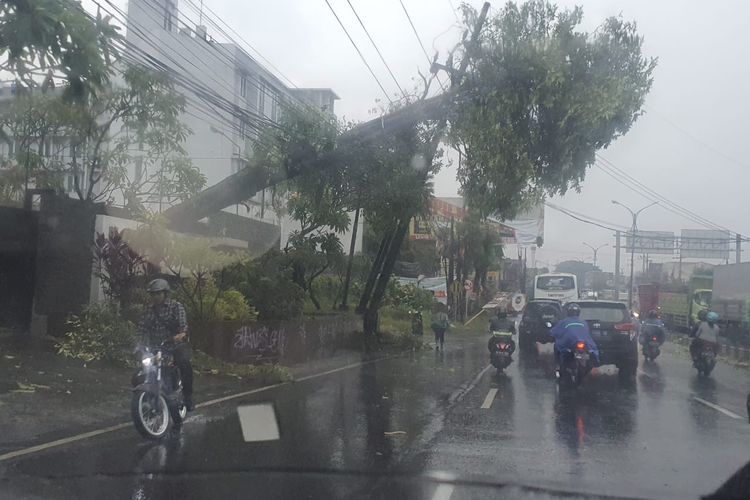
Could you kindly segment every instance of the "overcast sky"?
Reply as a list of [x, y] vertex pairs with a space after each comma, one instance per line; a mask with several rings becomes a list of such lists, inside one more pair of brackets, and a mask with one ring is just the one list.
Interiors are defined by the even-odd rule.
[[[561, 6], [583, 5], [586, 30], [596, 26], [607, 16], [618, 15], [637, 21], [647, 55], [659, 57], [653, 88], [646, 101], [645, 112], [628, 134], [600, 155], [661, 195], [715, 223], [750, 236], [745, 189], [750, 173], [743, 173], [748, 142], [746, 120], [750, 113], [747, 94], [749, 68], [750, 3], [739, 1], [632, 0], [617, 2], [608, 0], [560, 1]], [[204, 0], [204, 5], [222, 18], [299, 87], [332, 87], [341, 98], [336, 107], [338, 116], [356, 120], [369, 119], [378, 99], [386, 99], [323, 0]], [[412, 89], [418, 68], [425, 72], [428, 64], [398, 0], [350, 0], [381, 50], [401, 86]], [[637, 209], [650, 201], [620, 184], [597, 167], [591, 168], [580, 192], [551, 201], [563, 207], [621, 226], [631, 224], [627, 211], [609, 203], [614, 198]], [[583, 240], [595, 246], [615, 243], [611, 231], [584, 224], [548, 208], [546, 212], [545, 245], [538, 253], [538, 260], [552, 265], [563, 259], [591, 259], [591, 252], [582, 245]], [[460, 38], [457, 19], [458, 0], [403, 0], [429, 53], [439, 49], [442, 54]], [[346, 0], [329, 0], [389, 94], [396, 94], [398, 89], [376, 54]], [[640, 229], [671, 231], [703, 227], [657, 206], [646, 210], [639, 219]], [[436, 177], [436, 195], [456, 195], [455, 169], [448, 168]], [[614, 270], [614, 251], [602, 249], [598, 263], [606, 270]], [[482, 1], [467, 2], [479, 8]], [[182, 10], [187, 0], [178, 0]]]

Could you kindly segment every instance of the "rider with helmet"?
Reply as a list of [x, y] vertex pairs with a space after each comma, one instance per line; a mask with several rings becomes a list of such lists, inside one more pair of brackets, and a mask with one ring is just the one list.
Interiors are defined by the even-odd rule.
[[647, 317], [641, 324], [641, 334], [639, 339], [639, 343], [643, 344], [653, 336], [656, 336], [660, 346], [665, 340], [665, 326], [659, 317], [657, 310], [650, 310]]
[[556, 357], [559, 360], [560, 353], [569, 350], [573, 350], [578, 342], [585, 342], [589, 352], [593, 354], [596, 366], [599, 361], [599, 352], [596, 344], [591, 336], [588, 324], [585, 320], [580, 319], [581, 307], [575, 303], [569, 303], [566, 308], [567, 317], [555, 325], [549, 332], [554, 339], [555, 345], [554, 349]]
[[174, 360], [180, 371], [186, 408], [191, 412], [194, 408], [192, 396], [193, 390], [193, 370], [190, 362], [191, 356], [191, 351], [187, 336], [187, 316], [184, 306], [179, 302], [168, 297], [170, 290], [168, 282], [163, 279], [153, 279], [146, 288], [150, 298], [150, 304], [145, 307], [139, 330], [145, 344], [152, 346], [162, 344], [165, 340], [175, 343]]
[[497, 337], [507, 336], [511, 355], [515, 350], [515, 343], [512, 338], [514, 330], [514, 323], [508, 319], [507, 312], [500, 308], [497, 308], [495, 312], [495, 316], [490, 319], [489, 329], [490, 337], [487, 344], [489, 352], [491, 353], [497, 349]]
[[716, 354], [718, 351], [718, 337], [720, 330], [718, 324], [719, 316], [716, 312], [710, 311], [705, 315], [705, 320], [700, 323], [695, 333], [693, 341], [690, 346], [690, 352], [693, 360], [695, 361], [699, 356], [701, 348], [704, 343], [710, 344]]

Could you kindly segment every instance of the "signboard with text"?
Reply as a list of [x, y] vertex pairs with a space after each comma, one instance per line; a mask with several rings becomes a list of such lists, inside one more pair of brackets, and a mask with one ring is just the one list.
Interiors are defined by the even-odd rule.
[[717, 230], [683, 229], [681, 233], [680, 246], [681, 258], [706, 258], [727, 260], [729, 256], [731, 237], [729, 231]]
[[629, 251], [633, 250], [635, 253], [648, 254], [673, 254], [675, 247], [675, 235], [673, 232], [661, 231], [636, 231], [635, 242], [629, 232], [626, 236], [626, 250]]

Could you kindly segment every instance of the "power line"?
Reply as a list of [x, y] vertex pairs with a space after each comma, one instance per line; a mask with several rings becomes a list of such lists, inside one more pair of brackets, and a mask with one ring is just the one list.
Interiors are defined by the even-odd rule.
[[[432, 66], [432, 61], [426, 49], [416, 28], [408, 11], [403, 2], [403, 0], [399, 0], [399, 4], [400, 3], [415, 36], [427, 60], [429, 65]], [[437, 75], [436, 74], [436, 78], [441, 88], [444, 92], [447, 91], [445, 87]]]
[[400, 85], [393, 72], [388, 64], [385, 59], [377, 45], [371, 36], [350, 0], [347, 0], [347, 2], [368, 38], [375, 49], [382, 62], [386, 68], [394, 82], [404, 97], [407, 98], [407, 94]]
[[360, 58], [367, 68], [374, 79], [377, 83], [383, 93], [391, 104], [394, 104], [393, 100], [390, 97], [384, 88], [382, 84], [363, 55], [359, 48], [338, 16], [328, 0], [324, 0], [330, 10], [338, 22], [340, 26], [345, 33], [351, 43], [354, 47]]
[[719, 148], [715, 147], [700, 139], [664, 115], [653, 109], [646, 110], [652, 113], [670, 125], [678, 131], [687, 137], [710, 151], [739, 166], [748, 169], [747, 165], [727, 154]]
[[636, 179], [599, 154], [597, 153], [597, 158], [606, 165], [598, 164], [601, 169], [606, 172], [618, 182], [651, 201], [659, 201], [664, 208], [691, 221], [709, 228], [727, 231], [733, 234], [739, 234], [708, 220], [668, 199]]

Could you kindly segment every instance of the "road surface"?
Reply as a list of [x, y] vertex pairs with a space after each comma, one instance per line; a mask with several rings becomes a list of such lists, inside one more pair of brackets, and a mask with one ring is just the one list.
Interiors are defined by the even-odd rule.
[[[130, 498], [140, 500], [163, 498], [309, 498], [332, 499], [367, 498], [419, 498], [443, 500], [465, 498], [545, 498], [565, 492], [633, 498], [694, 498], [713, 491], [750, 459], [750, 428], [745, 410], [745, 398], [750, 385], [746, 371], [720, 364], [709, 379], [700, 379], [678, 347], [669, 348], [655, 363], [641, 363], [635, 384], [621, 384], [614, 368], [596, 370], [576, 393], [559, 395], [554, 382], [550, 346], [541, 346], [538, 354], [518, 355], [506, 374], [499, 376], [487, 367], [486, 336], [481, 335], [449, 340], [445, 353], [430, 351], [356, 363], [226, 401], [209, 402], [189, 418], [181, 435], [160, 443], [145, 442], [129, 424], [91, 436], [0, 457], [0, 498]], [[281, 439], [263, 442], [244, 442], [237, 407], [262, 402], [274, 404]]]

